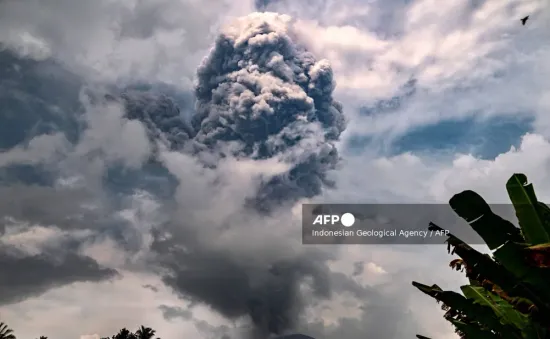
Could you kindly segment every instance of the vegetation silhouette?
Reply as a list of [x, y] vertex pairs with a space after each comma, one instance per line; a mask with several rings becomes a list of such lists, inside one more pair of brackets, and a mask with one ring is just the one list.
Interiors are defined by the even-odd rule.
[[16, 339], [15, 335], [13, 334], [13, 330], [8, 327], [5, 323], [1, 322], [0, 323], [0, 339]]
[[[141, 326], [135, 332], [131, 332], [126, 328], [121, 329], [118, 333], [109, 337], [103, 337], [100, 339], [152, 339], [155, 337], [156, 331], [149, 327]], [[0, 321], [0, 339], [17, 339], [15, 335], [13, 330], [4, 323]], [[48, 337], [44, 336], [40, 336], [39, 339], [48, 339]], [[156, 339], [161, 339], [157, 337]]]
[[[155, 338], [156, 332], [154, 329], [142, 325], [134, 332], [132, 332], [126, 328], [122, 328], [118, 333], [109, 337], [101, 337], [101, 339], [161, 339], [158, 337]], [[17, 339], [12, 330], [4, 323], [0, 322], [0, 339]], [[302, 334], [291, 334], [289, 335], [281, 336], [275, 339], [316, 339]], [[44, 336], [40, 336], [39, 339], [48, 339], [48, 337]]]
[[[422, 292], [436, 299], [445, 311], [444, 318], [453, 324], [457, 333], [464, 339], [492, 338], [497, 339], [550, 339], [550, 269], [550, 208], [545, 204], [538, 201], [533, 186], [524, 174], [514, 174], [507, 182], [506, 187], [510, 199], [515, 210], [520, 229], [508, 221], [493, 213], [490, 207], [481, 196], [472, 191], [464, 191], [452, 197], [449, 203], [457, 215], [464, 219], [481, 237], [492, 252], [491, 255], [481, 253], [451, 234], [447, 240], [448, 251], [461, 257], [450, 262], [450, 268], [464, 272], [470, 283], [461, 287], [462, 294], [451, 291], [444, 291], [436, 284], [429, 286], [413, 281], [412, 284]], [[442, 230], [439, 226], [430, 223], [429, 230]], [[424, 336], [416, 335], [420, 339], [431, 339]]]

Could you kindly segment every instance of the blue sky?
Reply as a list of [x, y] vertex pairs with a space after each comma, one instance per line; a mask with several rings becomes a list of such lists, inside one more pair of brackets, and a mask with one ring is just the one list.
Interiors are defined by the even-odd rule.
[[424, 153], [460, 153], [471, 154], [478, 158], [488, 160], [508, 151], [513, 146], [517, 147], [521, 141], [521, 137], [532, 130], [530, 121], [526, 119], [518, 119], [510, 118], [506, 120], [495, 118], [479, 121], [474, 118], [467, 118], [463, 120], [454, 120], [440, 122], [433, 125], [425, 126], [409, 132], [398, 139], [393, 145], [392, 154], [397, 154], [405, 152]]
[[[320, 250], [312, 262], [324, 256], [335, 290], [329, 299], [309, 305], [297, 329], [322, 339], [383, 338], [413, 337], [417, 332], [435, 338], [457, 338], [450, 326], [443, 321], [438, 305], [411, 288], [411, 279], [456, 289], [465, 279], [449, 269], [444, 247], [353, 246], [312, 249], [303, 247], [295, 236], [299, 203], [275, 219], [233, 214], [245, 198], [258, 187], [257, 179], [286, 169], [279, 159], [225, 161], [213, 172], [204, 169], [194, 158], [161, 149], [158, 161], [166, 167], [160, 169], [148, 163], [154, 148], [147, 138], [146, 123], [126, 119], [120, 108], [96, 105], [75, 93], [79, 82], [125, 88], [139, 84], [171, 97], [179, 106], [181, 118], [188, 121], [196, 111], [193, 94], [198, 67], [212, 50], [218, 33], [240, 36], [252, 24], [265, 20], [331, 66], [336, 85], [332, 97], [341, 103], [348, 125], [337, 144], [343, 162], [329, 175], [337, 186], [313, 198], [300, 201], [446, 203], [452, 195], [466, 189], [476, 190], [491, 202], [507, 202], [504, 182], [515, 172], [527, 173], [542, 200], [550, 201], [550, 91], [550, 6], [543, 0], [480, 1], [388, 0], [210, 0], [207, 6], [196, 0], [50, 1], [0, 1], [0, 45], [16, 55], [39, 64], [26, 81], [0, 79], [0, 90], [33, 105], [13, 105], [22, 112], [5, 131], [14, 138], [0, 138], [0, 189], [25, 202], [40, 202], [50, 210], [42, 220], [39, 214], [23, 214], [3, 231], [0, 242], [18, 249], [20, 255], [57, 258], [66, 249], [119, 273], [118, 278], [80, 281], [32, 292], [20, 302], [0, 306], [0, 319], [15, 329], [18, 336], [96, 339], [126, 326], [132, 328], [144, 323], [157, 329], [160, 337], [220, 338], [220, 333], [238, 334], [246, 319], [227, 319], [206, 303], [196, 305], [175, 294], [157, 270], [150, 268], [152, 227], [166, 221], [166, 211], [175, 206], [189, 213], [175, 216], [201, 222], [196, 234], [219, 253], [235, 261], [250, 257], [253, 266]], [[96, 219], [100, 235], [92, 239], [85, 229], [65, 228], [67, 206], [92, 214], [99, 210], [120, 223], [110, 228]], [[51, 188], [25, 186], [37, 173], [52, 171], [60, 175]], [[64, 138], [59, 134], [39, 135], [57, 121], [66, 121]], [[235, 233], [216, 233], [229, 216], [237, 218]], [[152, 193], [163, 187], [176, 198], [169, 203]], [[276, 12], [290, 17], [251, 15], [256, 10]], [[26, 67], [22, 61], [1, 60], [8, 67]], [[27, 134], [17, 131], [35, 121], [37, 127]], [[363, 273], [354, 276], [356, 262], [363, 262]], [[524, 27], [518, 20], [529, 13], [530, 19]], [[313, 298], [313, 292], [305, 288], [303, 295]], [[9, 211], [0, 206], [0, 214], [11, 216]], [[116, 246], [123, 238], [127, 247]], [[83, 136], [75, 143], [73, 133]]]

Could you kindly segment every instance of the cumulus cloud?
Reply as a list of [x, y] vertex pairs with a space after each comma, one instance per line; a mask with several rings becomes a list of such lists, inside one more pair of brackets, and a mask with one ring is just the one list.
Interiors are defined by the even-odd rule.
[[[346, 131], [344, 138], [367, 138], [375, 140], [383, 146], [373, 143], [368, 146], [381, 148], [419, 127], [463, 120], [474, 117], [484, 123], [484, 117], [516, 116], [536, 119], [535, 126], [546, 126], [546, 107], [543, 103], [547, 86], [547, 49], [539, 43], [547, 38], [548, 7], [541, 0], [517, 1], [501, 4], [492, 1], [448, 3], [436, 10], [434, 2], [426, 0], [404, 3], [400, 1], [382, 1], [360, 2], [349, 0], [339, 2], [327, 1], [317, 10], [301, 2], [271, 1], [274, 9], [295, 14], [298, 19], [297, 30], [310, 50], [329, 59], [333, 66], [338, 84], [336, 96], [345, 101], [347, 113], [354, 122]], [[528, 27], [518, 24], [520, 18], [528, 14], [535, 18]], [[415, 94], [410, 95], [403, 89], [412, 79], [415, 83]], [[382, 111], [378, 109], [380, 103], [390, 101], [398, 104]], [[364, 107], [377, 114], [364, 114]], [[536, 131], [545, 134], [547, 129], [540, 127]], [[346, 13], [344, 21], [338, 13]], [[355, 14], [360, 14], [361, 20], [356, 19]]]
[[103, 0], [90, 3], [59, 0], [46, 4], [33, 0], [22, 2], [9, 0], [0, 2], [0, 42], [22, 55], [40, 60], [50, 57], [62, 60], [73, 69], [99, 79], [112, 81], [122, 79], [138, 79], [159, 80], [191, 86], [190, 80], [196, 66], [211, 43], [211, 28], [216, 27], [225, 15], [241, 15], [249, 12], [252, 8], [251, 1], [234, 2], [225, 0], [212, 0], [207, 7], [197, 0], [174, 1], [158, 0], [153, 1], [129, 0], [118, 2]]
[[[101, 265], [94, 259], [80, 252], [80, 248], [106, 229], [124, 229], [125, 221], [114, 213], [118, 208], [109, 204], [101, 187], [107, 167], [116, 165], [128, 168], [140, 167], [150, 153], [149, 143], [142, 123], [125, 119], [123, 106], [115, 103], [90, 101], [82, 90], [83, 79], [65, 69], [62, 65], [51, 59], [37, 61], [29, 58], [19, 58], [10, 51], [4, 49], [0, 54], [4, 76], [0, 81], [0, 85], [4, 90], [0, 100], [3, 110], [0, 124], [4, 130], [1, 140], [2, 148], [0, 155], [0, 189], [2, 193], [0, 207], [0, 230], [2, 246], [2, 268], [13, 271], [11, 275], [3, 274], [0, 303], [10, 303], [43, 293], [49, 289], [79, 281], [98, 281], [116, 276], [116, 270]], [[41, 277], [23, 282], [30, 274]], [[31, 245], [47, 242], [47, 246]], [[43, 230], [60, 230], [52, 233]]]

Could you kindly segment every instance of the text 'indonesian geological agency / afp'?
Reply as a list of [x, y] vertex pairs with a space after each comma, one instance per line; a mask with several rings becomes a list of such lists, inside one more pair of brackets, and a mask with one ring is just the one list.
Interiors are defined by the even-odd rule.
[[[302, 239], [304, 244], [443, 244], [448, 237], [450, 233], [473, 244], [482, 244], [481, 240], [477, 234], [460, 219], [448, 205], [438, 204], [303, 204], [302, 209]], [[427, 230], [431, 221], [442, 226], [444, 230]], [[508, 210], [511, 206], [501, 205], [496, 209]]]

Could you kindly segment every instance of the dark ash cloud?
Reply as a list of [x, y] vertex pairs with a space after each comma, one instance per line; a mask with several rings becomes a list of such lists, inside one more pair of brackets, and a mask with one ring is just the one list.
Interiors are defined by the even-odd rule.
[[[317, 260], [312, 255], [301, 258], [293, 258], [291, 262], [278, 262], [262, 265], [255, 264], [243, 258], [239, 261], [233, 254], [222, 252], [223, 253], [203, 252], [209, 249], [194, 249], [186, 246], [185, 251], [178, 251], [173, 247], [167, 248], [174, 253], [165, 263], [165, 268], [171, 269], [172, 273], [164, 278], [165, 283], [173, 288], [184, 298], [209, 305], [226, 317], [235, 319], [248, 315], [256, 327], [259, 337], [272, 333], [281, 333], [295, 327], [300, 320], [305, 300], [303, 300], [300, 285], [307, 277], [312, 280], [315, 297], [329, 297], [328, 272], [322, 260]], [[159, 247], [166, 244], [158, 243]]]
[[117, 276], [117, 271], [102, 267], [91, 258], [71, 253], [50, 256], [45, 253], [29, 256], [18, 256], [13, 254], [15, 248], [5, 247], [0, 252], [0, 306], [21, 301], [27, 298], [37, 296], [52, 288], [70, 284], [76, 282], [97, 282]]
[[177, 319], [189, 320], [193, 319], [193, 313], [189, 309], [185, 309], [180, 307], [176, 307], [164, 305], [160, 305], [158, 310], [161, 310], [164, 318], [169, 321]]
[[[295, 41], [292, 32], [292, 24], [287, 17], [271, 13], [255, 13], [239, 20], [220, 35], [211, 51], [197, 71], [196, 112], [191, 124], [196, 132], [191, 151], [202, 166], [217, 174], [224, 170], [221, 165], [226, 158], [257, 161], [272, 159], [288, 166], [288, 171], [262, 182], [255, 193], [239, 207], [238, 195], [218, 206], [214, 201], [218, 192], [185, 191], [183, 187], [180, 194], [196, 203], [205, 194], [212, 213], [221, 215], [236, 205], [234, 214], [242, 216], [235, 219], [193, 222], [194, 211], [189, 200], [182, 199], [171, 222], [156, 233], [153, 247], [163, 269], [169, 269], [163, 280], [182, 297], [204, 303], [230, 319], [249, 317], [254, 325], [253, 336], [261, 338], [270, 334], [282, 334], [296, 327], [303, 317], [304, 307], [312, 300], [304, 300], [302, 287], [309, 286], [311, 299], [331, 297], [330, 272], [326, 265], [327, 255], [319, 251], [288, 250], [296, 239], [281, 239], [282, 243], [273, 242], [259, 249], [261, 255], [245, 243], [265, 241], [254, 236], [268, 221], [263, 213], [290, 205], [299, 199], [318, 195], [324, 186], [330, 186], [326, 173], [335, 168], [339, 158], [334, 145], [346, 125], [341, 105], [332, 98], [334, 83], [330, 66], [326, 60], [318, 61]], [[216, 238], [226, 234], [240, 233], [240, 239], [228, 246], [218, 243]], [[282, 227], [286, 220], [278, 218], [271, 227]], [[211, 232], [212, 239], [203, 235], [206, 230], [220, 230]], [[186, 180], [186, 175], [181, 175], [180, 184]], [[221, 185], [219, 179], [213, 179], [212, 183]], [[210, 163], [205, 160], [205, 154], [210, 155]], [[287, 206], [282, 213], [289, 214]]]
[[198, 78], [195, 92], [197, 99], [196, 114], [192, 122], [197, 134], [194, 140], [200, 149], [216, 150], [222, 154], [251, 159], [263, 159], [274, 158], [291, 165], [289, 170], [266, 183], [259, 192], [256, 203], [266, 208], [274, 202], [286, 202], [319, 194], [323, 186], [332, 184], [326, 178], [327, 172], [335, 168], [339, 158], [334, 144], [346, 126], [341, 104], [331, 97], [335, 86], [332, 70], [327, 60], [317, 60], [292, 38], [292, 24], [287, 17], [271, 13], [254, 13], [241, 19], [219, 36], [209, 55], [204, 59], [197, 72]]
[[186, 123], [181, 114], [179, 107], [173, 99], [166, 95], [148, 91], [130, 90], [124, 91], [121, 96], [124, 102], [126, 111], [126, 115], [128, 119], [141, 121], [146, 127], [148, 134], [152, 141], [162, 141], [173, 149], [182, 149], [185, 143], [193, 137], [194, 133], [191, 127]]

